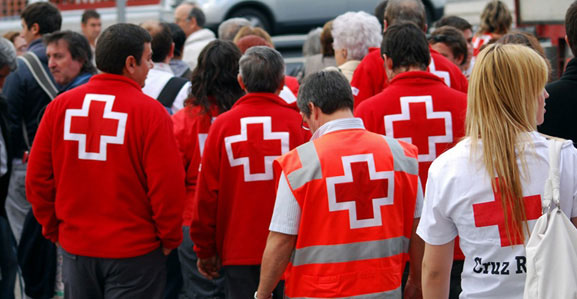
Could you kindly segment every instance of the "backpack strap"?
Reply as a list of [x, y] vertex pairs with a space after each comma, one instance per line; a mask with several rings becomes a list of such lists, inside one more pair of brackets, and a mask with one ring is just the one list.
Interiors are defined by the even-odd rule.
[[167, 108], [171, 108], [178, 94], [182, 88], [188, 81], [187, 79], [175, 76], [170, 79], [163, 88], [160, 93], [157, 99], [162, 104]]
[[38, 57], [32, 52], [28, 52], [18, 58], [22, 60], [26, 65], [39, 85], [50, 98], [52, 101], [58, 94], [58, 90], [52, 81], [44, 68], [41, 63]]

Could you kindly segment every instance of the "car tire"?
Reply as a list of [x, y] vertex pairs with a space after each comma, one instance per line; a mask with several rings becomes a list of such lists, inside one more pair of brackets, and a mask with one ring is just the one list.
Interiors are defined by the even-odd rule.
[[230, 15], [230, 18], [239, 17], [246, 18], [251, 22], [252, 26], [259, 27], [263, 28], [268, 33], [272, 35], [273, 34], [272, 29], [271, 23], [267, 16], [259, 10], [252, 8], [242, 8], [235, 11]]

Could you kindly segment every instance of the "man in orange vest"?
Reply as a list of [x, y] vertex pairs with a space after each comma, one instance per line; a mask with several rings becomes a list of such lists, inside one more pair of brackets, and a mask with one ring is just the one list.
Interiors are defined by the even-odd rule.
[[277, 195], [267, 243], [262, 262], [260, 282], [255, 298], [271, 298], [271, 293], [281, 276], [285, 273], [285, 295], [289, 298], [313, 297], [318, 298], [337, 298], [367, 295], [401, 298], [401, 279], [405, 263], [410, 256], [412, 266], [405, 293], [409, 297], [420, 297], [420, 268], [423, 251], [422, 242], [414, 233], [422, 208], [422, 193], [419, 187], [417, 149], [412, 145], [365, 130], [362, 120], [353, 117], [353, 96], [347, 79], [339, 72], [323, 71], [308, 76], [301, 87], [297, 102], [304, 120], [314, 134], [311, 141], [298, 147], [275, 161], [275, 170], [278, 180]]

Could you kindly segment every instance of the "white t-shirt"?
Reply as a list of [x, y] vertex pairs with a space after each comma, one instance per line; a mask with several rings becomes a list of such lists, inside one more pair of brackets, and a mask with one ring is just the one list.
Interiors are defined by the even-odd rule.
[[[168, 82], [174, 75], [169, 65], [164, 63], [154, 63], [154, 68], [150, 70], [145, 81], [145, 84], [142, 90], [143, 93], [155, 99], [157, 99], [160, 94], [162, 90]], [[175, 113], [184, 107], [184, 102], [188, 97], [190, 92], [191, 84], [190, 82], [186, 82], [180, 90], [177, 95], [175, 99], [171, 108], [173, 114]]]
[[[431, 164], [425, 195], [424, 207], [417, 233], [427, 244], [440, 245], [450, 242], [458, 235], [460, 239], [460, 246], [466, 258], [462, 274], [462, 292], [459, 298], [522, 298], [526, 274], [525, 261], [525, 249], [524, 245], [506, 246], [508, 237], [503, 225], [492, 224], [503, 220], [495, 220], [495, 216], [502, 215], [502, 211], [495, 205], [496, 201], [490, 183], [490, 179], [482, 163], [482, 150], [480, 146], [475, 158], [470, 158], [470, 139], [465, 139], [439, 157]], [[539, 133], [531, 132], [529, 137], [533, 140], [534, 150], [529, 144], [525, 155], [529, 174], [521, 177], [523, 192], [527, 202], [532, 199], [542, 200], [544, 190], [544, 184], [548, 176], [549, 166], [549, 142]], [[563, 146], [560, 157], [561, 166], [560, 199], [561, 208], [569, 218], [577, 217], [577, 151], [569, 140]], [[536, 219], [528, 221], [529, 229], [535, 224]], [[483, 212], [485, 217], [479, 217]], [[518, 166], [522, 167], [519, 159]]]

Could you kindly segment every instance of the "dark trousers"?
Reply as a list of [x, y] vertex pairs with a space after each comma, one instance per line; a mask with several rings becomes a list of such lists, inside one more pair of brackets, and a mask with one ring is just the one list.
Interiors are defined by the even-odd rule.
[[[225, 275], [226, 297], [228, 299], [240, 299], [253, 298], [258, 287], [260, 275], [260, 265], [249, 265], [245, 266], [227, 266], [223, 267], [224, 277]], [[273, 298], [284, 298], [284, 281], [281, 280], [273, 292]]]
[[16, 279], [17, 267], [18, 269], [16, 254], [16, 243], [13, 237], [12, 232], [8, 224], [7, 219], [0, 215], [0, 298], [10, 299], [14, 299], [14, 290]]
[[183, 230], [183, 240], [178, 249], [178, 253], [180, 262], [180, 267], [182, 271], [183, 285], [180, 297], [182, 299], [220, 299], [225, 298], [224, 293], [224, 279], [221, 271], [221, 277], [210, 281], [200, 274], [197, 267], [197, 257], [193, 249], [193, 243], [190, 238], [189, 227], [184, 225]]
[[118, 259], [85, 257], [71, 254], [63, 250], [63, 279], [65, 287], [65, 298], [78, 299], [99, 299], [103, 298], [110, 299], [149, 298], [154, 299], [163, 297], [166, 280], [166, 259], [160, 248], [147, 254], [131, 258], [122, 258]]
[[178, 250], [172, 250], [170, 254], [167, 256], [166, 265], [167, 276], [163, 299], [178, 299], [183, 285], [182, 273], [179, 259], [178, 254]]

